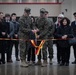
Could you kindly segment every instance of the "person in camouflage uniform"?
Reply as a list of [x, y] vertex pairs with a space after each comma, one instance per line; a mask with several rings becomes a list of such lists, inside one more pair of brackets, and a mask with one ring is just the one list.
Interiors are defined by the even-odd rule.
[[47, 44], [49, 56], [50, 62], [50, 64], [52, 64], [53, 52], [53, 40], [51, 39], [55, 38], [53, 36], [55, 29], [55, 24], [50, 20], [52, 19], [48, 18], [48, 13], [50, 12], [46, 11], [45, 13], [46, 17], [48, 20], [50, 25], [49, 28], [48, 37]]
[[29, 41], [28, 43], [29, 37], [29, 32], [31, 32], [35, 33], [35, 30], [32, 29], [33, 26], [32, 21], [30, 15], [29, 17], [31, 9], [26, 7], [24, 10], [24, 14], [23, 15], [19, 20], [20, 27], [19, 28], [19, 39], [24, 39], [28, 41], [21, 40], [19, 43], [20, 43], [20, 52], [21, 66], [24, 67], [28, 67], [28, 64], [26, 62], [26, 56], [29, 45]]
[[[36, 26], [39, 30], [37, 38], [42, 40], [43, 39], [47, 39], [48, 37], [48, 33], [49, 31], [48, 30], [50, 25], [48, 20], [45, 15], [45, 11], [47, 11], [43, 8], [41, 8], [40, 11], [40, 16], [41, 17], [37, 18], [36, 22]], [[42, 65], [40, 66], [46, 66], [47, 58], [47, 45], [46, 47], [47, 43], [48, 42], [45, 42], [42, 49], [43, 58], [44, 62], [40, 64]], [[38, 62], [41, 62], [41, 59], [40, 61], [38, 57]], [[40, 52], [39, 56], [41, 54]]]

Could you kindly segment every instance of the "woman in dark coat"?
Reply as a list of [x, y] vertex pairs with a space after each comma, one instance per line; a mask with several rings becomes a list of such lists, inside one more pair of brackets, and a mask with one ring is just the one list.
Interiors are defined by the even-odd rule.
[[59, 40], [58, 39], [58, 44], [60, 47], [60, 49], [61, 53], [60, 51], [61, 55], [61, 65], [60, 63], [61, 66], [64, 65], [68, 66], [69, 65], [70, 51], [70, 47], [68, 39], [73, 37], [72, 29], [70, 25], [68, 24], [70, 24], [70, 20], [68, 18], [64, 17], [61, 21], [60, 23], [61, 25], [57, 30], [56, 36]]
[[[60, 25], [60, 21], [64, 18], [64, 15], [63, 14], [59, 14], [57, 20], [56, 24], [55, 22], [55, 27], [54, 38], [56, 39], [56, 35], [55, 35], [57, 31], [57, 29]], [[57, 63], [60, 64], [61, 62], [61, 56], [60, 58], [61, 54], [60, 56], [61, 52], [60, 54], [60, 48], [58, 44], [57, 45], [57, 41], [58, 40], [54, 40], [55, 45], [56, 43], [57, 51]]]

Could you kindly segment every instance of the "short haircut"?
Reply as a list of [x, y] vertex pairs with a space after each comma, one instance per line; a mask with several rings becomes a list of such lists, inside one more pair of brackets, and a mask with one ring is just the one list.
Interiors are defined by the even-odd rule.
[[11, 16], [12, 17], [14, 15], [16, 15], [16, 13], [12, 13]]
[[26, 7], [24, 10], [24, 12], [29, 13], [30, 13], [31, 9]]
[[48, 14], [50, 12], [46, 11], [44, 12]]
[[71, 24], [70, 23], [70, 20], [66, 17], [64, 17], [60, 22], [61, 25], [63, 25], [63, 21], [66, 20], [67, 21], [67, 25]]
[[10, 14], [6, 13], [8, 14], [5, 14], [5, 17], [10, 17]]
[[3, 12], [0, 12], [0, 14], [3, 14]]
[[74, 12], [73, 14], [75, 17], [76, 13], [76, 12]]

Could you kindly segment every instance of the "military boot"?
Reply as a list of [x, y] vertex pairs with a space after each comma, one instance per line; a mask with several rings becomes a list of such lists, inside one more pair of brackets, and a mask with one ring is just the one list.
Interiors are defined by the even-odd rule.
[[37, 61], [36, 65], [41, 65], [41, 60], [40, 60], [38, 61]]
[[25, 61], [21, 61], [21, 67], [28, 67], [28, 65]]
[[52, 60], [49, 60], [49, 64], [52, 65]]
[[41, 67], [46, 67], [47, 65], [47, 60], [44, 60], [42, 64], [41, 63]]

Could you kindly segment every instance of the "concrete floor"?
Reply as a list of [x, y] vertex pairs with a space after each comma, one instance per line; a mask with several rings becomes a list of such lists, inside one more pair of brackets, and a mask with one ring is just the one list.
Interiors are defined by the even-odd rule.
[[[47, 64], [47, 67], [43, 67], [39, 66], [35, 65], [37, 66], [29, 66], [28, 68], [24, 68], [20, 67], [20, 62], [15, 61], [14, 50], [13, 48], [13, 56], [12, 54], [13, 59], [13, 63], [11, 63], [7, 64], [7, 63], [4, 65], [0, 65], [0, 75], [76, 75], [76, 65], [71, 64], [72, 61], [74, 61], [73, 49], [71, 47], [71, 54], [70, 61], [70, 65], [68, 66], [61, 66], [57, 65], [56, 56], [56, 47], [54, 44], [54, 52], [53, 65], [51, 65]], [[37, 62], [37, 59], [36, 60]]]

